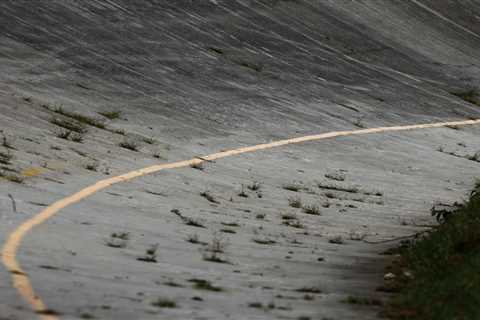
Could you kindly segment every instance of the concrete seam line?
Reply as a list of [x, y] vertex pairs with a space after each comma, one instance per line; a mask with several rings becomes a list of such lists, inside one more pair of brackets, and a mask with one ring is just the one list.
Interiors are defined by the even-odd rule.
[[101, 190], [118, 183], [163, 170], [180, 168], [201, 163], [205, 161], [211, 161], [231, 156], [293, 144], [319, 140], [335, 137], [376, 133], [401, 131], [417, 129], [440, 128], [438, 127], [480, 124], [480, 119], [469, 120], [431, 123], [427, 124], [407, 125], [343, 131], [336, 131], [288, 139], [229, 150], [187, 160], [151, 166], [99, 181], [81, 190], [76, 193], [55, 202], [36, 215], [24, 222], [9, 235], [1, 251], [3, 264], [11, 274], [13, 285], [23, 298], [39, 316], [43, 320], [56, 320], [60, 317], [49, 311], [46, 305], [40, 297], [36, 295], [29, 278], [20, 265], [16, 256], [24, 237], [36, 226], [42, 224], [62, 209], [80, 201]]

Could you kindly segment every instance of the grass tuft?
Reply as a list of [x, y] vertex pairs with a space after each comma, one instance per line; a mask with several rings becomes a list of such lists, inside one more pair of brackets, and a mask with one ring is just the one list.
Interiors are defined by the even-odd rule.
[[312, 205], [304, 205], [302, 208], [303, 212], [307, 214], [316, 215], [320, 215], [321, 213], [320, 208], [319, 206], [315, 204], [310, 204]]
[[85, 169], [90, 171], [97, 172], [98, 170], [99, 165], [98, 162], [94, 161], [96, 162], [91, 162], [84, 165], [84, 167]]
[[245, 191], [245, 187], [242, 183], [241, 188], [241, 190], [238, 194], [239, 197], [248, 198], [249, 196]]
[[232, 227], [240, 227], [240, 224], [236, 222], [221, 222], [222, 225]]
[[300, 191], [303, 187], [300, 183], [295, 182], [291, 182], [293, 183], [290, 183], [282, 185], [282, 188], [286, 190], [296, 192]]
[[360, 191], [357, 187], [349, 186], [342, 186], [337, 184], [327, 183], [322, 183], [320, 182], [316, 184], [320, 189], [329, 190], [339, 191], [349, 193], [359, 193]]
[[164, 282], [163, 284], [167, 286], [174, 287], [182, 288], [184, 286], [171, 280], [168, 281]]
[[106, 245], [113, 248], [125, 248], [127, 245], [128, 241], [130, 238], [130, 234], [127, 232], [119, 232], [117, 233], [115, 232], [111, 234], [109, 239], [107, 240]]
[[297, 214], [291, 213], [283, 213], [281, 216], [282, 220], [296, 220], [298, 219], [296, 215]]
[[155, 139], [151, 137], [143, 137], [142, 140], [144, 142], [147, 144], [151, 145], [155, 144]]
[[266, 214], [262, 213], [258, 213], [260, 214], [256, 214], [255, 218], [259, 220], [264, 220], [266, 216]]
[[329, 239], [328, 242], [334, 244], [344, 244], [345, 242], [345, 241], [342, 236], [338, 235], [339, 236], [335, 236]]
[[53, 109], [48, 109], [56, 113], [75, 120], [79, 122], [80, 123], [96, 127], [100, 129], [107, 129], [103, 120], [88, 116], [80, 114], [80, 113], [68, 111], [64, 109], [60, 106]]
[[329, 172], [331, 173], [326, 173], [324, 176], [328, 179], [338, 181], [345, 181], [346, 177], [346, 175], [342, 172]]
[[260, 302], [252, 302], [248, 304], [248, 307], [253, 308], [263, 308], [263, 304]]
[[207, 190], [202, 192], [201, 191], [200, 196], [201, 196], [208, 200], [209, 202], [217, 204], [220, 202], [211, 194], [211, 192]]
[[103, 112], [99, 112], [97, 113], [103, 116], [108, 119], [112, 120], [120, 118], [121, 114], [121, 111], [107, 111]]
[[265, 238], [254, 238], [256, 239], [252, 239], [252, 241], [258, 244], [265, 245], [272, 245], [276, 243], [277, 242], [271, 239]]
[[252, 191], [259, 191], [261, 188], [261, 183], [256, 181], [252, 182], [251, 184], [247, 185], [247, 188]]
[[111, 130], [111, 132], [121, 135], [125, 136], [126, 135], [126, 131], [122, 129], [115, 129]]
[[15, 148], [12, 143], [7, 137], [4, 133], [2, 133], [2, 137], [1, 144], [4, 148], [9, 149], [15, 150]]
[[305, 293], [319, 294], [322, 293], [322, 290], [316, 287], [304, 287], [297, 289], [294, 291]]
[[302, 202], [301, 198], [297, 197], [292, 197], [288, 199], [289, 205], [290, 207], [297, 208], [301, 208], [302, 206]]
[[63, 128], [55, 131], [55, 136], [62, 139], [69, 140], [74, 141], [72, 142], [82, 143], [84, 139], [84, 134], [82, 133], [75, 132], [71, 130], [68, 130]]
[[187, 281], [194, 283], [193, 287], [196, 289], [201, 290], [211, 291], [215, 292], [219, 292], [223, 291], [223, 288], [212, 285], [210, 281], [202, 279], [200, 279], [194, 278]]
[[344, 303], [360, 305], [373, 306], [379, 306], [383, 305], [382, 301], [378, 299], [374, 298], [363, 297], [349, 296], [344, 300], [342, 302]]
[[176, 308], [177, 306], [176, 302], [172, 300], [164, 298], [158, 298], [158, 299], [152, 302], [151, 305], [160, 308]]
[[[53, 117], [53, 118], [50, 119], [50, 123], [51, 123], [57, 126], [65, 129], [69, 132], [74, 131], [72, 132], [76, 132], [80, 134], [85, 134], [87, 131], [86, 126], [82, 124], [75, 121]], [[65, 137], [60, 137], [66, 139], [69, 138], [67, 137], [69, 136]]]
[[469, 90], [453, 92], [450, 93], [470, 103], [480, 106], [480, 93], [478, 90], [474, 89], [469, 89]]
[[22, 176], [12, 173], [8, 173], [4, 171], [0, 171], [0, 178], [2, 178], [14, 183], [22, 184], [24, 182], [24, 178]]
[[220, 48], [214, 47], [208, 47], [208, 50], [218, 54], [224, 54], [224, 50]]
[[192, 244], [196, 244], [207, 245], [207, 243], [200, 240], [198, 235], [197, 234], [187, 235], [186, 241], [192, 243]]
[[284, 225], [295, 228], [299, 229], [303, 229], [306, 227], [298, 220], [284, 220], [283, 223]]
[[261, 72], [263, 69], [263, 65], [254, 63], [247, 61], [239, 61], [238, 64], [243, 67], [250, 69], [256, 72]]
[[138, 144], [134, 141], [129, 139], [124, 139], [123, 141], [119, 143], [119, 146], [125, 149], [130, 150], [136, 152], [140, 151], [139, 150]]
[[210, 253], [205, 253], [203, 256], [203, 260], [211, 262], [220, 263], [229, 263], [229, 261], [223, 258], [217, 253], [213, 252], [208, 252]]
[[147, 248], [144, 255], [142, 256], [137, 258], [138, 261], [148, 262], [152, 263], [156, 263], [157, 261], [157, 254], [158, 244], [154, 244]]
[[183, 220], [185, 224], [186, 225], [201, 228], [206, 228], [200, 221], [192, 218], [186, 217], [184, 217]]
[[1, 152], [0, 150], [0, 164], [8, 165], [10, 164], [13, 157], [9, 150], [6, 151], [8, 152]]
[[215, 234], [213, 238], [212, 239], [211, 243], [209, 243], [203, 255], [203, 259], [206, 261], [214, 262], [219, 263], [229, 263], [229, 261], [221, 257], [221, 254], [223, 254], [228, 244], [227, 240]]

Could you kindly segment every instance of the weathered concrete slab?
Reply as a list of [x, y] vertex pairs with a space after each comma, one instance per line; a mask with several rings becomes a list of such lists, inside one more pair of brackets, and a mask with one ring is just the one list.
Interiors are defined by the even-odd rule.
[[[4, 167], [26, 177], [22, 185], [0, 179], [0, 239], [3, 243], [14, 228], [49, 204], [103, 178], [157, 163], [181, 160], [232, 148], [327, 131], [475, 118], [480, 118], [480, 108], [450, 93], [479, 86], [480, 1], [413, 1], [126, 1], [48, 1], [2, 1], [0, 10], [0, 128], [13, 146], [11, 164]], [[91, 316], [101, 319], [300, 319], [377, 319], [378, 307], [348, 305], [342, 302], [348, 295], [386, 299], [386, 294], [374, 291], [381, 283], [387, 257], [379, 254], [396, 243], [368, 244], [361, 240], [378, 241], [413, 234], [432, 222], [429, 211], [435, 202], [452, 203], [465, 198], [473, 183], [480, 163], [466, 159], [480, 150], [479, 126], [338, 138], [252, 153], [208, 163], [204, 169], [187, 168], [163, 172], [111, 187], [65, 210], [27, 235], [18, 256], [40, 298], [67, 320]], [[59, 138], [60, 128], [50, 121], [69, 118], [51, 111], [58, 107], [104, 121], [107, 130], [90, 126], [81, 143]], [[0, 274], [0, 316], [9, 319], [32, 319], [36, 317], [11, 286], [10, 274], [2, 267]], [[205, 262], [205, 245], [188, 242], [196, 235], [201, 243], [220, 237], [228, 243], [220, 257], [231, 263]], [[298, 197], [304, 205], [318, 205], [321, 215], [310, 215], [289, 205], [289, 200]], [[193, 278], [207, 280], [224, 290], [220, 292], [194, 289]], [[125, 248], [111, 248], [111, 233], [129, 232]], [[158, 244], [156, 264], [137, 260], [152, 244]], [[173, 299], [179, 307], [170, 309], [150, 305], [158, 298]], [[172, 209], [206, 227], [188, 226]], [[97, 112], [121, 111], [120, 118], [109, 120]], [[118, 146], [125, 140], [137, 146], [138, 153]], [[220, 203], [212, 203], [199, 194], [207, 191]], [[247, 189], [259, 181], [260, 190]], [[13, 211], [10, 194], [14, 198], [17, 212]]]

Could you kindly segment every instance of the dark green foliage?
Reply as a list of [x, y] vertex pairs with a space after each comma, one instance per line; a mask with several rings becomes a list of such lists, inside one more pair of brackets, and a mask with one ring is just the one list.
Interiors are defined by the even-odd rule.
[[442, 223], [425, 236], [414, 240], [410, 247], [402, 249], [402, 269], [410, 271], [413, 277], [406, 279], [400, 275], [396, 277], [401, 280], [401, 291], [386, 312], [390, 316], [396, 319], [448, 320], [453, 319], [480, 319], [480, 310], [478, 306], [480, 298], [480, 184], [477, 184], [476, 189], [472, 192], [470, 200], [454, 212], [448, 214], [447, 218], [439, 219]]

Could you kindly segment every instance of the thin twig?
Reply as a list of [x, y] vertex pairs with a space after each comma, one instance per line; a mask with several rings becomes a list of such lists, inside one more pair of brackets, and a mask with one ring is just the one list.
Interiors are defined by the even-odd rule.
[[11, 194], [8, 194], [8, 197], [11, 199], [13, 212], [16, 213], [17, 213], [17, 209], [15, 200]]

